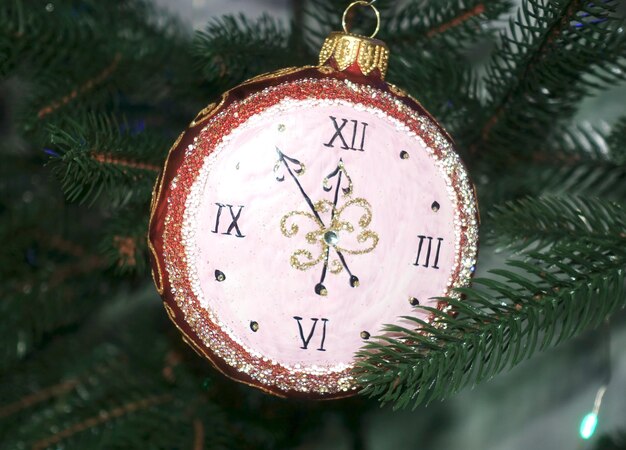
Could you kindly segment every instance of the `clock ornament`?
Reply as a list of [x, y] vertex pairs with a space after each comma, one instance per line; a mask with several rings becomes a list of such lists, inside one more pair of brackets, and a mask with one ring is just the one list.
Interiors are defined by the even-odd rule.
[[[402, 315], [433, 319], [417, 305], [447, 308], [433, 297], [456, 296], [454, 289], [468, 284], [475, 266], [478, 217], [473, 187], [447, 133], [416, 100], [384, 80], [389, 52], [383, 41], [348, 33], [344, 22], [344, 33], [331, 33], [322, 46], [319, 65], [284, 69], [253, 78], [223, 94], [219, 100], [203, 109], [174, 143], [155, 186], [151, 208], [149, 239], [154, 280], [167, 312], [189, 345], [227, 376], [276, 395], [313, 398], [335, 398], [355, 394], [357, 387], [351, 374], [355, 352], [387, 323], [403, 323]], [[362, 0], [347, 7], [374, 6]]]

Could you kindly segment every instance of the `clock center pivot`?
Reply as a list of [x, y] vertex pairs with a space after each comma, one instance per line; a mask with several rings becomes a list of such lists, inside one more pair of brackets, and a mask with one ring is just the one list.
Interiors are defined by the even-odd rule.
[[328, 245], [335, 246], [337, 245], [339, 241], [339, 237], [336, 232], [335, 232], [331, 230], [324, 233], [324, 240]]

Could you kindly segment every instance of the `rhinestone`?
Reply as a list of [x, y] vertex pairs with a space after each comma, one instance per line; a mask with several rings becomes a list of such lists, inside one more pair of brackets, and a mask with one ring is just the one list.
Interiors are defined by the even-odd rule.
[[339, 241], [339, 238], [337, 234], [333, 231], [327, 231], [324, 235], [324, 241], [329, 245], [335, 246]]

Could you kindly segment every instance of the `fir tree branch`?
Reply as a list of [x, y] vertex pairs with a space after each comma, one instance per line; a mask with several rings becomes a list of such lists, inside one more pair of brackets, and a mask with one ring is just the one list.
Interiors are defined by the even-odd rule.
[[120, 53], [116, 53], [111, 63], [95, 76], [89, 79], [66, 95], [41, 108], [37, 113], [37, 117], [41, 119], [68, 104], [79, 96], [83, 95], [107, 79], [118, 67], [121, 57]]
[[108, 164], [120, 167], [122, 170], [127, 169], [134, 169], [145, 170], [155, 172], [155, 176], [161, 169], [161, 167], [155, 164], [150, 164], [145, 162], [128, 160], [129, 159], [116, 158], [108, 154], [94, 152], [90, 155], [92, 159], [100, 163], [104, 164]]
[[148, 274], [147, 269], [148, 251], [145, 236], [148, 225], [148, 215], [146, 209], [132, 208], [126, 208], [119, 211], [118, 215], [107, 224], [106, 230], [100, 244], [100, 250], [117, 273], [122, 274], [144, 275]]
[[517, 250], [541, 250], [548, 246], [558, 245], [561, 241], [574, 241], [589, 242], [608, 248], [623, 240], [622, 245], [626, 245], [626, 211], [619, 205], [595, 199], [588, 199], [577, 197], [545, 197], [541, 198], [526, 198], [521, 200], [508, 202], [502, 206], [496, 207], [492, 217], [492, 240], [501, 247], [510, 248]]
[[611, 155], [611, 159], [617, 164], [624, 166], [626, 166], [626, 116], [622, 116], [612, 127], [611, 133], [606, 140]]
[[286, 30], [280, 23], [266, 15], [253, 22], [241, 15], [237, 17], [231, 16], [225, 16], [209, 23], [204, 31], [196, 33], [194, 41], [194, 54], [206, 79], [222, 88], [226, 86], [231, 86], [253, 76], [272, 71], [290, 65], [294, 66], [312, 63], [313, 59], [301, 52], [294, 52], [287, 44], [292, 41], [291, 32]]
[[477, 16], [482, 15], [485, 11], [485, 5], [482, 3], [478, 3], [477, 5], [442, 24], [431, 28], [426, 34], [427, 38], [431, 38], [438, 34], [442, 33], [452, 28], [456, 27], [473, 18]]
[[[626, 145], [626, 121], [622, 118], [609, 130], [584, 123], [555, 130], [554, 135], [532, 154], [532, 161], [522, 161], [507, 170], [510, 176], [505, 179], [499, 178], [496, 173], [489, 173], [489, 186], [479, 190], [482, 205], [493, 205], [516, 197], [562, 194], [594, 196], [620, 202], [626, 201]], [[495, 171], [502, 170], [494, 166]]]
[[193, 449], [196, 450], [203, 450], [205, 447], [205, 433], [204, 426], [201, 420], [195, 417], [193, 421], [194, 434], [194, 438]]
[[168, 394], [157, 396], [153, 395], [148, 397], [130, 402], [114, 408], [109, 411], [101, 411], [95, 416], [90, 417], [80, 422], [67, 427], [46, 438], [37, 441], [32, 444], [32, 450], [43, 450], [53, 445], [56, 445], [78, 433], [84, 432], [90, 429], [104, 424], [110, 421], [121, 417], [125, 415], [134, 413], [143, 409], [147, 409], [152, 407], [172, 400], [172, 396]]
[[446, 45], [446, 51], [458, 54], [470, 45], [487, 36], [492, 32], [489, 28], [484, 26], [490, 20], [494, 20], [510, 9], [511, 3], [507, 0], [498, 0], [485, 2], [481, 0], [445, 0], [443, 1], [412, 1], [397, 7], [398, 11], [394, 11], [389, 25], [385, 31], [384, 39], [395, 49], [399, 46], [412, 45], [428, 46], [442, 44]]
[[54, 172], [60, 179], [68, 201], [90, 202], [92, 205], [102, 192], [106, 192], [115, 204], [123, 204], [133, 198], [140, 201], [148, 200], [155, 174], [160, 169], [156, 162], [160, 160], [167, 145], [162, 138], [148, 134], [129, 135], [124, 130], [127, 126], [121, 127], [114, 118], [90, 115], [84, 124], [71, 120], [66, 127], [50, 126], [51, 140], [59, 156], [51, 159]]
[[[426, 312], [436, 314], [435, 326], [414, 317], [404, 317], [409, 326], [387, 325], [383, 331], [397, 337], [380, 337], [370, 342], [359, 355], [363, 360], [358, 363], [355, 372], [363, 388], [362, 393], [377, 398], [383, 403], [392, 402], [398, 408], [417, 405], [448, 397], [463, 387], [481, 382], [517, 364], [535, 353], [566, 340], [602, 323], [607, 316], [626, 306], [626, 236], [613, 234], [626, 220], [624, 211], [608, 203], [588, 203], [584, 206], [602, 217], [581, 225], [573, 219], [580, 205], [573, 201], [560, 203], [554, 218], [556, 223], [567, 223], [577, 234], [541, 251], [527, 251], [525, 259], [511, 259], [506, 263], [510, 269], [491, 270], [492, 277], [476, 279], [473, 287], [459, 290], [465, 300], [447, 299], [456, 316], [423, 306]], [[511, 221], [519, 221], [519, 215], [503, 217], [509, 224], [509, 234], [516, 238], [536, 236], [537, 230], [511, 228]], [[538, 233], [545, 233], [550, 227], [540, 224]], [[605, 234], [597, 238], [602, 229]]]
[[482, 124], [472, 143], [473, 151], [481, 150], [497, 159], [499, 154], [489, 150], [503, 151], [501, 157], [510, 159], [511, 155], [523, 155], [542, 143], [551, 132], [574, 114], [576, 106], [584, 96], [624, 78], [626, 65], [623, 56], [626, 49], [626, 40], [620, 30], [619, 16], [614, 11], [616, 2], [612, 0], [600, 3], [591, 3], [575, 0], [564, 1], [527, 0], [523, 3], [516, 22], [512, 22], [509, 30], [510, 36], [504, 35], [488, 69], [487, 86], [490, 97], [485, 109], [488, 113], [479, 119]]
[[40, 390], [34, 393], [29, 394], [14, 402], [0, 407], [0, 419], [3, 419], [24, 409], [32, 407], [37, 404], [50, 399], [51, 398], [63, 395], [76, 388], [79, 383], [77, 379], [70, 379], [61, 382], [49, 387]]
[[[579, 6], [583, 4], [583, 0], [570, 0], [566, 2], [560, 2], [563, 6], [558, 6], [558, 2], [552, 3], [529, 0], [524, 3], [524, 17], [518, 11], [517, 23], [511, 22], [511, 33], [517, 35], [514, 26], [518, 26], [523, 37], [534, 37], [536, 42], [525, 43], [517, 49], [522, 52], [527, 51], [526, 58], [516, 65], [516, 73], [510, 73], [505, 88], [504, 83], [499, 77], [494, 79], [491, 84], [492, 88], [490, 93], [494, 101], [495, 110], [481, 130], [482, 141], [487, 141], [491, 130], [498, 121], [508, 105], [516, 95], [516, 91], [528, 77], [539, 61], [543, 58], [554, 41], [562, 32], [564, 26], [568, 26], [578, 11]], [[506, 45], [515, 45], [519, 42], [504, 38], [503, 49], [506, 49]], [[531, 18], [535, 19], [538, 23], [533, 26]], [[501, 68], [492, 66], [494, 72]], [[499, 75], [503, 76], [501, 70]], [[499, 86], [501, 93], [497, 90]], [[542, 12], [545, 16], [541, 17]]]

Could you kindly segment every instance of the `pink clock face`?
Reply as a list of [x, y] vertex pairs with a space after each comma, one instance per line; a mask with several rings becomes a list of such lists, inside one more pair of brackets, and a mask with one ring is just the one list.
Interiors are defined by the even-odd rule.
[[[349, 371], [362, 344], [380, 333], [384, 323], [407, 324], [399, 317], [409, 315], [429, 319], [427, 314], [415, 306], [439, 306], [434, 298], [452, 294], [451, 288], [465, 284], [473, 268], [475, 253], [475, 204], [465, 173], [454, 152], [433, 148], [433, 141], [448, 149], [452, 148], [426, 116], [415, 117], [415, 126], [424, 126], [422, 135], [384, 110], [345, 99], [284, 98], [243, 120], [217, 143], [201, 146], [203, 134], [187, 150], [202, 155], [184, 202], [181, 233], [190, 290], [217, 333], [209, 343], [219, 357], [254, 378], [257, 361], [293, 374], [278, 387], [285, 390], [299, 390], [298, 379], [335, 374], [331, 383], [316, 385], [319, 393], [351, 389], [353, 385]], [[240, 109], [233, 108], [225, 113], [237, 115]], [[218, 342], [226, 335], [229, 344]], [[310, 384], [300, 390], [312, 391]]]

